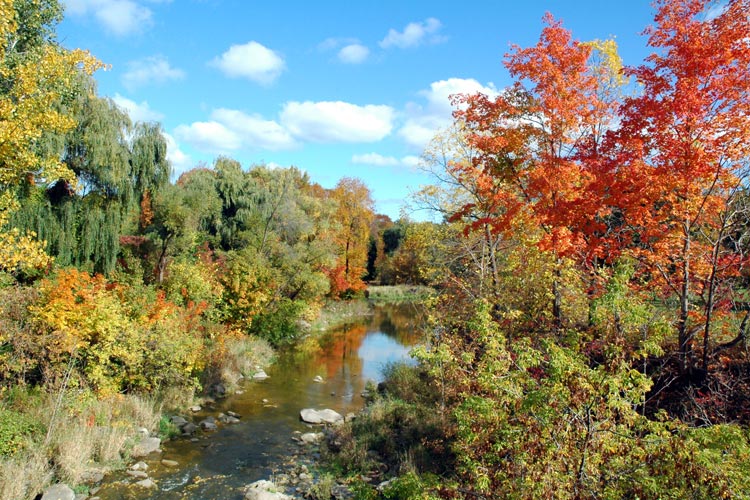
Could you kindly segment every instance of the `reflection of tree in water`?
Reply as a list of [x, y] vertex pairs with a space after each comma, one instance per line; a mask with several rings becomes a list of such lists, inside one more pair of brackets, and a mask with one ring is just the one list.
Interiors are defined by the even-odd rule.
[[327, 381], [327, 389], [336, 395], [351, 398], [363, 391], [365, 382], [361, 377], [363, 362], [358, 353], [367, 333], [367, 327], [362, 324], [354, 324], [345, 327], [328, 336], [321, 344], [321, 351], [318, 357], [318, 373], [324, 376]]
[[374, 311], [375, 317], [372, 322], [373, 328], [380, 331], [393, 338], [400, 344], [406, 346], [412, 346], [418, 343], [423, 337], [426, 314], [425, 308], [419, 304], [407, 303], [405, 304], [398, 304], [376, 307]]
[[373, 317], [364, 318], [362, 322], [350, 324], [331, 333], [320, 340], [320, 350], [317, 356], [317, 373], [332, 381], [336, 380], [335, 385], [329, 388], [338, 395], [359, 394], [363, 389], [366, 381], [362, 379], [363, 361], [359, 356], [359, 352], [365, 339], [369, 334], [379, 331], [405, 346], [415, 345], [422, 337], [422, 327], [425, 317], [424, 308], [410, 304], [374, 307]]

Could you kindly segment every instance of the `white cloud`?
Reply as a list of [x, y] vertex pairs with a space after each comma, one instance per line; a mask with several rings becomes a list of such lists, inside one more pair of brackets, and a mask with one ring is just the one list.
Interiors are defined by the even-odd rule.
[[92, 15], [108, 31], [117, 36], [124, 36], [138, 32], [152, 25], [152, 10], [132, 0], [65, 0], [65, 10], [67, 14], [78, 16]]
[[150, 108], [149, 104], [145, 101], [138, 103], [123, 96], [118, 93], [116, 93], [112, 99], [116, 105], [127, 112], [133, 122], [149, 122], [158, 121], [164, 118], [164, 115]]
[[245, 78], [263, 85], [269, 85], [277, 79], [285, 68], [285, 63], [282, 57], [276, 52], [253, 40], [243, 45], [233, 45], [220, 56], [214, 59], [210, 64], [220, 69], [227, 76], [234, 78]]
[[438, 19], [434, 18], [429, 18], [422, 22], [413, 22], [408, 24], [401, 33], [391, 28], [383, 40], [379, 43], [381, 47], [385, 49], [393, 47], [404, 48], [414, 47], [428, 43], [433, 44], [440, 43], [446, 40], [446, 37], [437, 34], [442, 25]]
[[398, 159], [392, 156], [384, 156], [377, 153], [369, 153], [365, 154], [353, 155], [351, 160], [353, 164], [377, 166], [381, 166], [385, 167], [390, 166], [397, 166], [401, 163]]
[[252, 115], [236, 110], [221, 108], [213, 111], [208, 122], [195, 122], [189, 125], [180, 125], [174, 130], [177, 136], [200, 150], [215, 152], [227, 152], [245, 148], [250, 149], [261, 149], [273, 151], [296, 148], [296, 142], [289, 132], [274, 121], [265, 120], [260, 116]]
[[391, 107], [383, 105], [370, 105], [360, 106], [340, 101], [304, 102], [296, 102], [292, 101], [285, 104], [281, 113], [281, 123], [291, 134], [300, 139], [316, 142], [371, 142], [378, 141], [390, 134], [393, 127], [394, 111]]
[[342, 62], [349, 64], [359, 64], [364, 62], [368, 58], [370, 51], [367, 47], [357, 43], [353, 44], [347, 45], [340, 49], [338, 53], [338, 59]]
[[143, 59], [129, 62], [127, 66], [129, 68], [122, 77], [123, 85], [131, 91], [137, 88], [151, 84], [162, 84], [171, 81], [184, 79], [185, 73], [181, 69], [173, 68], [164, 56], [157, 55]]
[[165, 132], [161, 132], [167, 143], [167, 158], [170, 162], [172, 167], [172, 177], [176, 179], [183, 173], [193, 168], [194, 163], [191, 157], [183, 152], [180, 148], [179, 145], [173, 136]]
[[499, 94], [492, 82], [485, 86], [473, 79], [450, 78], [450, 79], [433, 82], [428, 89], [418, 92], [427, 102], [423, 104], [409, 103], [406, 108], [407, 119], [397, 133], [405, 142], [417, 150], [421, 150], [432, 138], [438, 130], [445, 128], [451, 124], [453, 107], [450, 101], [450, 96], [456, 94], [472, 94], [480, 92], [494, 98]]
[[222, 108], [214, 111], [211, 116], [215, 120], [224, 125], [236, 133], [242, 138], [242, 142], [250, 147], [274, 151], [294, 148], [296, 144], [290, 133], [275, 121], [265, 120], [257, 115], [249, 115], [240, 111]]
[[215, 121], [210, 121], [206, 122], [195, 122], [189, 125], [180, 125], [174, 129], [175, 135], [180, 139], [190, 144], [199, 150], [215, 152], [226, 152], [239, 149], [242, 144], [239, 135], [222, 124]]
[[409, 168], [413, 168], [421, 161], [418, 157], [410, 155], [399, 159], [392, 156], [384, 156], [378, 153], [368, 153], [366, 154], [353, 155], [351, 162], [358, 165], [364, 165], [380, 167], [393, 167], [404, 166]]

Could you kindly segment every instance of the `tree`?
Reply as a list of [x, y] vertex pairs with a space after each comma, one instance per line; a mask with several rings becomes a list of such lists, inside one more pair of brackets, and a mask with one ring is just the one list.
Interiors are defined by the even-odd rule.
[[[750, 5], [747, 0], [731, 0], [716, 16], [706, 16], [707, 1], [699, 0], [659, 0], [657, 4], [656, 25], [648, 29], [649, 45], [659, 51], [647, 57], [647, 64], [626, 70], [643, 86], [643, 94], [625, 101], [617, 160], [622, 162], [619, 167], [612, 166], [615, 181], [612, 191], [622, 193], [615, 202], [622, 209], [623, 231], [635, 244], [635, 253], [646, 267], [652, 280], [663, 285], [665, 294], [675, 294], [679, 304], [676, 321], [678, 347], [683, 369], [690, 368], [695, 334], [703, 328], [705, 340], [704, 366], [713, 309], [717, 301], [718, 281], [739, 274], [745, 264], [731, 240], [737, 220], [746, 216], [738, 201], [738, 193], [746, 185], [750, 152], [750, 22], [747, 15]], [[697, 297], [704, 297], [703, 315], [696, 311]]]
[[330, 271], [331, 285], [331, 293], [338, 295], [349, 290], [358, 290], [364, 286], [362, 279], [366, 273], [366, 269], [369, 235], [369, 229], [374, 216], [373, 205], [369, 190], [360, 180], [346, 177], [340, 180], [331, 192], [331, 196], [337, 203], [335, 218], [339, 223], [339, 227], [335, 237], [337, 247], [338, 259], [336, 266]]
[[[71, 129], [76, 124], [61, 104], [76, 91], [80, 73], [91, 74], [102, 65], [85, 51], [63, 49], [54, 42], [54, 27], [60, 19], [62, 8], [56, 0], [0, 0], [0, 106], [0, 189], [0, 226], [5, 227], [18, 204], [14, 191], [17, 187], [39, 182], [48, 183], [62, 178], [74, 182], [74, 173], [60, 162], [58, 151], [51, 151], [39, 146], [46, 134], [61, 133]], [[11, 228], [0, 233], [0, 268], [11, 271], [44, 266], [49, 262], [34, 234]]]
[[[597, 239], [591, 236], [604, 231], [603, 224], [588, 214], [599, 214], [600, 199], [594, 187], [597, 179], [596, 163], [583, 160], [596, 150], [604, 127], [613, 121], [616, 102], [604, 99], [600, 77], [610, 75], [606, 72], [594, 71], [588, 62], [595, 46], [574, 41], [568, 31], [548, 13], [544, 19], [546, 24], [536, 46], [528, 48], [514, 47], [504, 62], [516, 84], [493, 99], [483, 95], [458, 96], [455, 101], [466, 108], [457, 110], [454, 116], [466, 124], [469, 143], [477, 152], [471, 164], [457, 165], [461, 175], [473, 176], [482, 198], [499, 207], [488, 218], [492, 231], [508, 231], [520, 217], [526, 217], [543, 231], [539, 245], [558, 257], [557, 277], [552, 286], [552, 313], [557, 328], [561, 326], [562, 293], [560, 287], [563, 258], [575, 255], [582, 262], [598, 252]], [[528, 89], [523, 82], [531, 83]]]

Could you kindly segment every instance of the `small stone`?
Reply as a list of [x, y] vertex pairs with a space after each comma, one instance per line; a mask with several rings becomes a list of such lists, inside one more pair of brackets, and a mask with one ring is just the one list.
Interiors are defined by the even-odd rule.
[[226, 415], [222, 415], [219, 419], [222, 423], [227, 424], [235, 424], [240, 422], [241, 421], [237, 418], [232, 416]]
[[202, 410], [202, 407], [198, 405], [194, 405], [189, 408], [191, 412], [198, 412]]
[[162, 459], [161, 462], [161, 464], [167, 467], [175, 467], [179, 465], [180, 464], [176, 461], [167, 459]]
[[323, 383], [324, 380], [323, 379], [320, 375], [318, 375], [314, 377], [313, 382], [319, 383]]
[[135, 478], [144, 479], [148, 477], [148, 475], [146, 472], [139, 470], [129, 470], [125, 472], [130, 476]]
[[300, 473], [298, 477], [300, 481], [309, 481], [313, 478], [307, 473]]
[[320, 443], [323, 438], [323, 433], [303, 433], [299, 438], [300, 442], [304, 444], [316, 444]]
[[241, 395], [245, 393], [245, 391], [243, 390], [239, 390], [239, 389], [234, 392], [238, 395]]
[[149, 478], [142, 480], [135, 483], [137, 486], [148, 489], [157, 487], [156, 486], [156, 484], [152, 479]]
[[133, 464], [129, 467], [129, 470], [134, 471], [145, 471], [150, 467], [145, 463], [146, 462], [140, 461]]
[[227, 415], [237, 418], [241, 418], [241, 415], [235, 412], [231, 411], [226, 411]]
[[184, 418], [180, 416], [176, 415], [175, 415], [171, 417], [170, 418], [170, 422], [179, 428], [183, 426], [189, 422]]
[[215, 422], [214, 418], [210, 416], [200, 422], [199, 424], [202, 429], [206, 431], [214, 431], [218, 428]]
[[269, 378], [265, 371], [261, 369], [254, 374], [253, 377], [254, 380], [264, 380], [268, 378]]
[[195, 423], [189, 422], [182, 426], [181, 428], [183, 435], [192, 435], [198, 428], [199, 427], [194, 424]]
[[263, 398], [262, 401], [263, 404], [265, 404], [269, 403], [269, 400], [265, 398]]

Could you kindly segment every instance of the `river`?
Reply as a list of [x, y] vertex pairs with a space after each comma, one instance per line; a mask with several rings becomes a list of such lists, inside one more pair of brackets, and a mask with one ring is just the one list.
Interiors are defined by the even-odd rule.
[[[325, 334], [316, 342], [306, 342], [296, 348], [280, 352], [276, 361], [267, 371], [269, 378], [263, 381], [247, 380], [240, 387], [240, 392], [218, 401], [213, 407], [189, 416], [197, 423], [203, 418], [230, 410], [241, 415], [240, 423], [220, 426], [218, 431], [207, 433], [198, 431], [194, 439], [182, 438], [163, 443], [161, 455], [152, 454], [146, 462], [149, 466], [148, 473], [158, 487], [150, 490], [130, 485], [134, 481], [124, 476], [108, 483], [95, 494], [103, 500], [241, 499], [243, 486], [260, 479], [268, 479], [299, 450], [299, 445], [292, 439], [295, 433], [317, 430], [299, 420], [299, 413], [302, 408], [332, 409], [343, 415], [360, 410], [364, 404], [362, 394], [368, 381], [377, 382], [382, 379], [382, 370], [389, 362], [409, 360], [408, 351], [420, 339], [423, 320], [421, 310], [412, 304], [374, 307], [372, 314]], [[167, 467], [161, 464], [162, 458], [178, 462], [178, 467]], [[323, 379], [322, 383], [313, 381], [317, 375]]]

